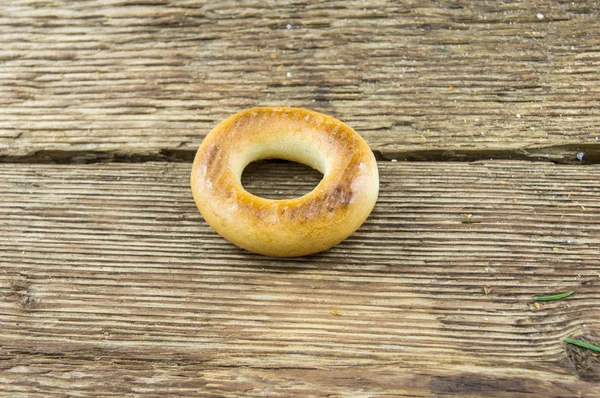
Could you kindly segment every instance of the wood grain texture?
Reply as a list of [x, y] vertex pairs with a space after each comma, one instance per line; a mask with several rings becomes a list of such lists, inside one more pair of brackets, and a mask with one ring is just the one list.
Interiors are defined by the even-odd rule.
[[[298, 259], [270, 259], [239, 250], [216, 235], [203, 221], [195, 208], [188, 185], [190, 165], [162, 163], [67, 166], [45, 165], [0, 165], [0, 394], [8, 396], [110, 396], [170, 394], [180, 396], [324, 396], [597, 397], [600, 393], [600, 363], [596, 355], [563, 345], [562, 338], [583, 336], [597, 343], [600, 338], [600, 188], [599, 167], [517, 162], [455, 163], [380, 163], [381, 195], [374, 212], [361, 229], [342, 244], [322, 254]], [[267, 162], [253, 165], [243, 176], [248, 189], [265, 196], [280, 197], [311, 188], [318, 182], [318, 174], [290, 164]], [[570, 298], [535, 306], [531, 296], [575, 289]]]
[[220, 120], [240, 110], [254, 106], [283, 105], [306, 107], [343, 119], [361, 133], [382, 159], [548, 159], [559, 162], [578, 162], [577, 153], [584, 153], [584, 161], [599, 163], [600, 47], [598, 3], [594, 1], [405, 1], [399, 4], [380, 1], [241, 1], [204, 2], [155, 0], [68, 1], [0, 0], [0, 161], [83, 162], [106, 160], [190, 159], [205, 134]]

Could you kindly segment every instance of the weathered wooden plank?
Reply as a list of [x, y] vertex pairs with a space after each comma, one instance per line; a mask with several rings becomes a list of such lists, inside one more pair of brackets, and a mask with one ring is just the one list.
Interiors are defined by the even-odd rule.
[[81, 2], [60, 1], [4, 0], [0, 4], [0, 161], [88, 161], [119, 158], [154, 159], [191, 156], [205, 134], [222, 118], [251, 106], [282, 105], [306, 107], [331, 114], [355, 127], [383, 158], [432, 159], [545, 158], [563, 162], [577, 160], [577, 153], [584, 152], [584, 161], [600, 162], [598, 138], [600, 57], [598, 6], [596, 1], [530, 2], [407, 1], [399, 5], [381, 1], [358, 2], [336, 1], [303, 2], [91, 1]]
[[[121, 396], [131, 393], [224, 396], [390, 395], [488, 397], [572, 396], [593, 397], [600, 395], [600, 364], [596, 356], [564, 346], [562, 338], [583, 336], [597, 342], [600, 336], [600, 186], [598, 166], [561, 166], [545, 163], [493, 162], [485, 163], [380, 163], [381, 195], [374, 212], [363, 227], [342, 244], [322, 254], [299, 259], [271, 259], [239, 250], [219, 237], [200, 219], [188, 188], [189, 165], [168, 163], [70, 166], [34, 165], [0, 165], [0, 395], [52, 396], [69, 392], [82, 395]], [[244, 175], [245, 186], [260, 195], [279, 197], [304, 192], [319, 181], [318, 173], [288, 164], [269, 162], [252, 166]], [[571, 298], [535, 306], [531, 296], [575, 289]]]

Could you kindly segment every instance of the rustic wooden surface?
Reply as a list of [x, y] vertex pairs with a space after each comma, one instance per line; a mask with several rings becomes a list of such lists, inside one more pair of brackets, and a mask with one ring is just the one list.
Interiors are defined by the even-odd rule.
[[[0, 0], [0, 267], [0, 396], [20, 397], [83, 396], [236, 396], [600, 397], [600, 359], [595, 353], [563, 344], [564, 336], [600, 343], [600, 69], [600, 21], [597, 1], [321, 1], [317, 2], [117, 0], [80, 1]], [[350, 124], [366, 138], [379, 160], [382, 193], [374, 212], [359, 231], [337, 247], [319, 255], [294, 259], [270, 259], [240, 250], [219, 237], [204, 223], [193, 202], [189, 186], [190, 161], [205, 134], [219, 121], [240, 109], [266, 105], [302, 106], [332, 115]], [[320, 180], [320, 173], [290, 163], [264, 162], [250, 165], [242, 181], [251, 192], [270, 198], [294, 197], [310, 191]], [[533, 295], [576, 290], [569, 299], [535, 305]]]
[[597, 124], [600, 108], [600, 27], [597, 1], [406, 1], [396, 5], [381, 1], [288, 2], [246, 1], [71, 1], [3, 0], [0, 21], [0, 161], [61, 161], [190, 159], [202, 137], [221, 119], [249, 106], [284, 105], [307, 107], [330, 114], [353, 125], [382, 159], [447, 159], [532, 158], [577, 163], [577, 153], [586, 152], [585, 160], [600, 161]]
[[[220, 239], [202, 220], [189, 193], [189, 165], [168, 163], [73, 166], [0, 166], [0, 234], [5, 237], [2, 242], [1, 387], [6, 394], [23, 391], [45, 395], [72, 389], [92, 396], [101, 385], [100, 395], [151, 393], [193, 394], [198, 389], [209, 395], [237, 396], [346, 394], [351, 396], [396, 395], [522, 396], [591, 397], [600, 395], [600, 360], [590, 355], [572, 361], [562, 338], [584, 336], [597, 339], [600, 328], [600, 167], [555, 166], [544, 163], [381, 163], [381, 197], [371, 217], [355, 235], [330, 251], [303, 259], [273, 259], [245, 252]], [[297, 194], [297, 188], [308, 190], [318, 182], [318, 172], [269, 164], [248, 171], [244, 181], [251, 191], [264, 196]], [[575, 289], [574, 297], [536, 307], [531, 296]]]

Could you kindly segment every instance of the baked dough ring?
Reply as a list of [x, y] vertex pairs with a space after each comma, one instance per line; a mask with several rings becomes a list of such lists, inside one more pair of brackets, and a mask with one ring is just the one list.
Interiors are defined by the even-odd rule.
[[[213, 229], [235, 245], [268, 256], [289, 257], [313, 254], [329, 248], [344, 240], [364, 223], [374, 206], [378, 197], [379, 181], [376, 160], [367, 143], [349, 126], [329, 116], [304, 109], [279, 107], [252, 108], [236, 114], [221, 122], [206, 136], [196, 155], [191, 175], [192, 192], [199, 211]], [[258, 197], [246, 191], [241, 184], [241, 175], [246, 166], [253, 161], [273, 158], [284, 159], [308, 165], [320, 171], [324, 177], [314, 190], [298, 199], [272, 200]]]

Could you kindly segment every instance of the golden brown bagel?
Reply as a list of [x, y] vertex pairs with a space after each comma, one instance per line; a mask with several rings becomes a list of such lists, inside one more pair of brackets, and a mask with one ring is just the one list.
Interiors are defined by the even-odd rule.
[[[379, 180], [375, 157], [366, 142], [349, 126], [329, 116], [304, 109], [279, 107], [252, 108], [236, 114], [221, 122], [206, 136], [196, 155], [191, 174], [192, 192], [199, 211], [213, 229], [234, 244], [251, 251], [270, 256], [289, 257], [313, 254], [329, 248], [344, 240], [362, 224], [373, 209], [378, 196]], [[253, 161], [273, 158], [284, 159], [308, 165], [320, 171], [325, 176], [315, 189], [302, 197], [283, 200], [272, 200], [258, 197], [246, 191], [241, 184], [241, 175], [246, 166]]]

